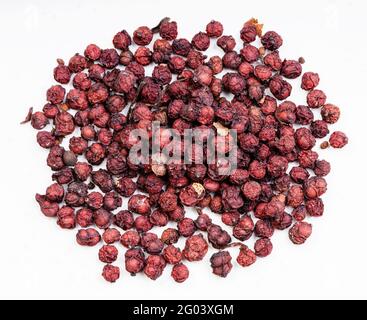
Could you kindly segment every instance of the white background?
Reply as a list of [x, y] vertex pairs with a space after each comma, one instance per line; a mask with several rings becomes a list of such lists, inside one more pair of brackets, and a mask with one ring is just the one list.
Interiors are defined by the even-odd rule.
[[[165, 1], [161, 0], [119, 1], [74, 0], [57, 2], [36, 0], [30, 1], [8, 1], [0, 2], [0, 131], [1, 135], [0, 160], [0, 298], [123, 299], [270, 299], [277, 298], [284, 299], [367, 298], [367, 267], [366, 230], [367, 226], [366, 193], [366, 130], [367, 126], [366, 83], [367, 66], [366, 51], [366, 1], [243, 1]], [[350, 138], [350, 145], [342, 151], [329, 150], [321, 155], [332, 162], [333, 172], [328, 178], [330, 192], [325, 196], [326, 212], [324, 218], [312, 220], [314, 231], [312, 238], [302, 247], [292, 246], [287, 237], [287, 232], [278, 232], [274, 238], [274, 252], [270, 257], [245, 270], [236, 265], [227, 279], [221, 279], [211, 274], [208, 259], [204, 262], [190, 265], [191, 277], [185, 284], [179, 285], [171, 281], [168, 271], [155, 283], [142, 276], [133, 278], [123, 272], [120, 281], [113, 285], [106, 283], [100, 276], [102, 264], [98, 262], [97, 248], [86, 249], [75, 245], [75, 231], [61, 231], [54, 222], [42, 216], [34, 199], [35, 192], [42, 193], [51, 182], [49, 169], [45, 164], [46, 153], [37, 146], [35, 140], [36, 132], [29, 126], [19, 126], [30, 105], [40, 110], [45, 102], [45, 92], [53, 82], [52, 73], [56, 58], [68, 59], [77, 52], [83, 52], [86, 45], [93, 42], [103, 47], [111, 47], [111, 39], [116, 32], [126, 28], [131, 32], [140, 25], [154, 26], [163, 16], [169, 16], [178, 21], [181, 37], [191, 37], [213, 19], [219, 19], [225, 26], [225, 33], [237, 35], [244, 22], [254, 16], [265, 24], [265, 30], [278, 30], [286, 42], [280, 52], [284, 58], [306, 57], [305, 70], [319, 72], [322, 80], [320, 86], [328, 95], [329, 101], [342, 107], [342, 119], [334, 128], [346, 131]], [[293, 98], [298, 104], [304, 103], [304, 94]], [[123, 260], [121, 256], [118, 262], [123, 269]]]

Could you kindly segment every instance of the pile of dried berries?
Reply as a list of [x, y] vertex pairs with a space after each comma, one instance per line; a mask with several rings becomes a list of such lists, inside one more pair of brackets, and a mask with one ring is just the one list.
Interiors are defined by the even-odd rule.
[[[237, 40], [232, 36], [224, 34], [221, 22], [214, 21], [190, 40], [178, 38], [177, 23], [165, 18], [156, 28], [140, 27], [131, 35], [124, 29], [113, 37], [113, 49], [101, 49], [93, 43], [85, 49], [84, 55], [76, 54], [66, 63], [59, 58], [53, 77], [60, 85], [53, 85], [47, 92], [47, 102], [42, 111], [33, 113], [32, 108], [25, 120], [38, 130], [37, 141], [42, 148], [49, 149], [47, 164], [54, 172], [52, 178], [55, 183], [48, 187], [44, 195], [35, 195], [44, 216], [56, 218], [59, 226], [67, 230], [81, 227], [76, 236], [77, 243], [83, 246], [95, 246], [104, 241], [99, 251], [99, 259], [104, 263], [103, 278], [114, 283], [120, 276], [120, 267], [111, 265], [119, 258], [118, 242], [125, 248], [125, 269], [132, 275], [142, 273], [154, 280], [161, 276], [167, 264], [172, 264], [172, 279], [181, 283], [189, 277], [189, 271], [184, 262], [202, 261], [208, 252], [209, 244], [218, 251], [209, 259], [215, 275], [226, 277], [232, 269], [231, 248], [239, 247], [238, 264], [245, 268], [255, 263], [257, 258], [269, 256], [273, 249], [271, 238], [276, 230], [289, 230], [289, 238], [295, 245], [303, 244], [312, 234], [312, 225], [304, 221], [309, 217], [321, 217], [325, 211], [321, 196], [328, 190], [325, 178], [330, 172], [330, 166], [314, 149], [318, 140], [329, 135], [329, 126], [339, 120], [340, 108], [327, 102], [326, 94], [317, 88], [320, 80], [318, 73], [303, 71], [304, 59], [283, 60], [278, 50], [283, 44], [282, 36], [273, 31], [262, 33], [262, 25], [253, 19], [245, 23], [239, 34], [241, 49], [236, 52]], [[129, 135], [135, 128], [148, 129], [151, 135], [154, 120], [161, 124], [162, 144], [166, 143], [164, 128], [174, 128], [182, 134], [189, 128], [213, 129], [223, 139], [230, 128], [238, 133], [237, 167], [219, 175], [223, 163], [209, 164], [194, 153], [191, 158], [199, 161], [189, 165], [181, 163], [137, 165], [129, 161], [129, 151], [138, 141]], [[292, 91], [291, 80], [302, 76], [302, 90], [307, 91], [307, 105], [298, 105], [288, 99]], [[338, 131], [331, 134], [329, 141], [322, 143], [321, 148], [343, 148], [349, 141], [344, 133]], [[214, 38], [223, 55], [208, 57], [204, 54]], [[195, 207], [199, 214], [194, 220], [186, 216], [184, 207]], [[257, 240], [253, 250], [243, 243], [253, 237]], [[223, 225], [211, 222], [215, 215], [220, 215]], [[146, 74], [147, 66], [156, 64], [151, 75]], [[321, 110], [321, 119], [315, 119], [314, 110]], [[180, 249], [177, 242], [186, 237], [184, 247]], [[120, 211], [125, 197], [128, 209]], [[164, 228], [161, 237], [157, 235], [158, 228]], [[73, 85], [68, 92], [62, 85]], [[44, 130], [51, 123], [52, 130]], [[254, 46], [255, 40], [262, 44]]]

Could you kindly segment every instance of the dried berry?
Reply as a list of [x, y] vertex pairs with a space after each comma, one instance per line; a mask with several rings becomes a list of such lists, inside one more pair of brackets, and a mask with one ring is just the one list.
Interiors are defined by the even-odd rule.
[[112, 283], [116, 282], [119, 279], [120, 275], [120, 271], [119, 267], [114, 266], [110, 265], [106, 265], [103, 270], [103, 271], [102, 275], [105, 280]]
[[89, 209], [85, 208], [81, 209], [76, 213], [76, 220], [77, 224], [83, 228], [87, 228], [93, 225], [93, 211]]
[[164, 230], [161, 236], [161, 241], [167, 245], [171, 245], [174, 244], [178, 242], [180, 236], [177, 230], [172, 228], [167, 228], [169, 229]]
[[135, 192], [137, 188], [137, 186], [135, 182], [130, 178], [126, 177], [124, 177], [116, 181], [115, 182], [115, 190], [121, 195], [125, 197], [131, 197]]
[[91, 60], [95, 61], [99, 59], [101, 54], [101, 50], [98, 46], [94, 44], [91, 44], [87, 46], [84, 53], [87, 58]]
[[226, 52], [233, 51], [236, 45], [236, 40], [231, 36], [221, 36], [217, 41], [217, 45], [221, 48]]
[[80, 244], [82, 246], [94, 246], [98, 244], [101, 240], [101, 237], [99, 233], [95, 229], [91, 228], [87, 229], [83, 229], [79, 230], [76, 237], [78, 244]]
[[297, 117], [296, 123], [303, 125], [310, 125], [312, 122], [314, 118], [314, 115], [310, 108], [306, 106], [298, 106], [296, 110], [296, 119]]
[[272, 237], [274, 233], [274, 229], [272, 225], [269, 221], [263, 220], [258, 220], [255, 226], [255, 233], [257, 237], [264, 238], [270, 238]]
[[202, 231], [207, 231], [210, 226], [212, 223], [212, 219], [206, 214], [200, 214], [198, 218], [195, 221], [196, 228]]
[[31, 124], [33, 128], [37, 130], [41, 130], [46, 127], [49, 122], [49, 120], [45, 115], [43, 112], [35, 112], [31, 117]]
[[307, 216], [307, 211], [306, 207], [302, 205], [298, 207], [293, 210], [292, 215], [295, 220], [299, 222], [304, 221]]
[[142, 250], [137, 248], [136, 249], [132, 249], [128, 250], [125, 254], [125, 265], [126, 271], [127, 271], [133, 276], [143, 271], [144, 267], [146, 263], [144, 254]]
[[270, 90], [275, 97], [280, 100], [284, 100], [288, 98], [291, 94], [292, 90], [292, 86], [280, 76], [274, 76], [270, 82], [269, 86]]
[[159, 33], [162, 38], [166, 40], [171, 41], [177, 38], [178, 32], [177, 27], [177, 23], [174, 21], [169, 21], [169, 19], [164, 19], [160, 24], [159, 29]]
[[141, 240], [141, 238], [138, 232], [134, 231], [126, 231], [121, 237], [121, 244], [127, 248], [132, 248], [136, 247], [140, 244]]
[[93, 218], [96, 225], [99, 229], [106, 229], [110, 227], [112, 223], [112, 219], [113, 217], [112, 213], [111, 213], [106, 210], [102, 208], [97, 210], [96, 210], [93, 215]]
[[163, 256], [167, 262], [168, 263], [170, 264], [175, 265], [181, 262], [182, 258], [182, 254], [180, 249], [173, 246], [174, 245], [170, 245], [166, 247], [163, 252]]
[[220, 37], [223, 33], [223, 26], [220, 22], [212, 20], [206, 27], [206, 31], [209, 37], [212, 37], [216, 38]]
[[150, 255], [146, 260], [146, 265], [144, 269], [144, 271], [145, 275], [149, 277], [151, 280], [155, 280], [159, 278], [162, 274], [166, 266], [166, 262], [162, 256], [156, 256]]
[[248, 267], [254, 264], [255, 263], [257, 258], [256, 257], [255, 253], [246, 246], [241, 246], [240, 251], [240, 253], [237, 259], [238, 264], [243, 267]]
[[213, 272], [214, 274], [224, 278], [227, 277], [231, 270], [232, 270], [233, 266], [231, 262], [232, 258], [229, 252], [227, 251], [222, 251], [213, 255], [210, 260], [211, 262], [211, 267], [213, 268]]
[[77, 54], [76, 54], [69, 60], [69, 64], [68, 66], [70, 70], [74, 73], [77, 73], [82, 71], [87, 68], [88, 63], [84, 56]]
[[108, 244], [113, 244], [121, 240], [121, 236], [120, 232], [116, 229], [112, 228], [108, 229], [106, 229], [102, 236], [104, 242]]
[[67, 166], [75, 166], [75, 165], [77, 162], [77, 157], [74, 152], [70, 151], [65, 151], [63, 155], [63, 161], [66, 167]]
[[135, 229], [139, 232], [147, 232], [153, 228], [153, 226], [148, 217], [146, 216], [140, 216], [136, 218], [134, 223]]
[[180, 193], [179, 197], [182, 203], [183, 204], [187, 206], [194, 206], [205, 197], [205, 190], [203, 186], [199, 183], [195, 183], [183, 189]]
[[169, 217], [165, 213], [160, 211], [161, 210], [154, 210], [150, 216], [150, 221], [153, 225], [161, 227], [163, 227], [167, 225], [169, 221]]
[[326, 102], [327, 98], [327, 97], [323, 91], [319, 90], [312, 90], [314, 91], [310, 91], [307, 96], [307, 103], [310, 108], [318, 108], [324, 106]]
[[312, 225], [304, 222], [297, 222], [289, 231], [289, 236], [291, 240], [294, 244], [300, 245], [305, 243], [307, 239], [311, 236], [312, 230]]
[[304, 168], [300, 167], [293, 167], [290, 172], [290, 176], [295, 183], [303, 184], [309, 177], [310, 175], [308, 171]]
[[196, 228], [195, 224], [193, 220], [189, 218], [184, 218], [177, 224], [178, 230], [181, 236], [182, 235], [184, 237], [189, 237], [193, 235], [196, 230]]
[[128, 230], [132, 228], [134, 224], [134, 218], [133, 214], [130, 211], [124, 210], [116, 214], [113, 218], [113, 223], [124, 230]]
[[313, 136], [320, 139], [323, 138], [324, 138], [329, 134], [329, 130], [328, 125], [325, 121], [319, 120], [315, 120], [317, 121], [312, 122], [310, 126], [310, 130], [311, 130]]
[[117, 260], [118, 252], [117, 248], [114, 246], [108, 245], [104, 245], [99, 251], [99, 258], [101, 262], [107, 263], [109, 264], [114, 262]]
[[283, 65], [283, 63], [279, 55], [279, 51], [275, 51], [268, 54], [264, 57], [264, 64], [270, 67], [275, 71], [280, 71]]
[[298, 146], [300, 148], [303, 150], [308, 150], [312, 149], [315, 145], [316, 144], [316, 140], [311, 131], [307, 128], [299, 128], [301, 129], [297, 129], [295, 135], [295, 139]]
[[163, 242], [159, 239], [157, 235], [152, 233], [146, 233], [141, 236], [141, 245], [147, 253], [156, 255], [161, 253], [164, 247], [164, 246]]
[[54, 79], [58, 82], [62, 84], [68, 84], [71, 78], [71, 73], [70, 69], [66, 66], [65, 66], [63, 61], [58, 61], [60, 62], [58, 66], [54, 69]]
[[208, 229], [208, 239], [211, 244], [212, 244], [214, 248], [218, 249], [222, 249], [227, 247], [230, 243], [232, 241], [230, 235], [218, 225], [211, 225]]
[[309, 91], [314, 89], [314, 88], [318, 86], [320, 79], [318, 74], [317, 73], [309, 72], [305, 72], [302, 78], [302, 86], [301, 84], [302, 89]]
[[74, 207], [78, 207], [82, 206], [85, 202], [85, 199], [87, 195], [87, 187], [88, 186], [75, 183], [73, 183], [69, 185], [68, 190], [65, 197], [65, 201], [67, 205]]
[[52, 104], [59, 104], [63, 102], [65, 97], [66, 90], [61, 86], [59, 85], [54, 85], [56, 86], [52, 86], [47, 92], [47, 101], [48, 101]]
[[141, 26], [143, 27], [140, 27], [134, 32], [133, 37], [134, 42], [138, 45], [143, 46], [149, 45], [153, 38], [153, 35], [152, 30], [145, 26]]
[[185, 216], [185, 211], [183, 207], [179, 206], [173, 211], [169, 212], [168, 213], [169, 217], [171, 221], [175, 221], [178, 222], [182, 220]]
[[194, 36], [192, 40], [192, 44], [196, 49], [201, 51], [205, 51], [209, 48], [210, 42], [209, 36], [205, 33], [201, 32]]
[[274, 51], [278, 49], [282, 46], [283, 42], [283, 40], [281, 36], [275, 32], [273, 31], [269, 31], [262, 36], [261, 41], [264, 47], [269, 50]]
[[88, 146], [88, 142], [82, 138], [80, 137], [72, 137], [69, 142], [69, 146], [70, 150], [71, 151], [76, 155], [82, 155], [87, 150]]
[[287, 229], [292, 225], [293, 219], [291, 215], [285, 212], [284, 212], [277, 214], [274, 218], [274, 219], [272, 223], [274, 228], [278, 230], [285, 230]]
[[189, 271], [186, 265], [185, 265], [181, 263], [176, 265], [175, 265], [172, 270], [171, 275], [174, 280], [179, 283], [183, 283], [184, 282], [188, 279], [189, 275]]
[[272, 253], [273, 247], [272, 243], [271, 243], [270, 239], [264, 238], [257, 240], [255, 244], [255, 253], [258, 257], [262, 257], [262, 258], [266, 257]]
[[316, 175], [320, 177], [324, 177], [328, 175], [329, 174], [331, 170], [331, 166], [329, 162], [325, 160], [317, 160], [315, 164], [315, 168], [313, 169]]
[[59, 210], [59, 205], [56, 203], [51, 202], [47, 200], [46, 196], [42, 196], [38, 194], [36, 196], [36, 200], [38, 203], [43, 214], [47, 217], [56, 217]]
[[305, 151], [301, 151], [298, 156], [298, 160], [301, 167], [306, 168], [313, 169], [318, 158], [319, 157], [317, 153], [313, 151], [309, 150]]
[[60, 185], [56, 183], [47, 188], [46, 192], [46, 196], [49, 201], [52, 202], [54, 202], [61, 203], [64, 197], [64, 188]]
[[305, 193], [306, 196], [310, 199], [312, 199], [317, 198], [321, 196], [326, 192], [327, 188], [327, 184], [324, 178], [318, 177], [313, 177], [306, 181], [304, 185]]
[[222, 215], [221, 219], [224, 224], [228, 226], [233, 226], [237, 225], [240, 219], [240, 213], [236, 211], [231, 211], [233, 212], [224, 212]]
[[[51, 169], [55, 171], [59, 171], [64, 168], [63, 155], [65, 151], [62, 147], [56, 145], [51, 148], [49, 154], [47, 158], [47, 164]], [[68, 171], [67, 176], [67, 181], [69, 181], [70, 177]], [[63, 183], [63, 181], [57, 181], [61, 184], [64, 184], [68, 182]], [[61, 176], [59, 180], [62, 180]]]
[[240, 53], [241, 55], [244, 59], [246, 61], [249, 63], [253, 63], [257, 61], [259, 59], [260, 55], [258, 48], [252, 45], [246, 45], [241, 49]]
[[336, 106], [331, 104], [326, 104], [326, 105], [322, 107], [321, 112], [322, 117], [324, 121], [330, 124], [334, 124], [339, 120], [340, 116], [340, 111], [339, 107]]
[[[54, 119], [59, 112], [59, 108], [55, 105], [54, 105], [47, 103], [43, 108], [43, 112], [46, 117], [50, 119]], [[33, 110], [33, 108], [31, 108], [27, 117], [21, 124], [27, 123], [30, 121], [31, 121]]]
[[302, 73], [302, 68], [301, 64], [297, 61], [291, 60], [285, 60], [283, 63], [283, 65], [281, 70], [281, 74], [285, 77], [289, 79], [294, 79], [299, 77]]
[[119, 32], [115, 35], [113, 39], [113, 43], [116, 48], [124, 51], [128, 50], [128, 49], [131, 44], [131, 38], [127, 31], [126, 30], [122, 30], [124, 31]]
[[161, 194], [159, 200], [160, 208], [165, 212], [169, 212], [173, 211], [177, 208], [178, 204], [178, 199], [176, 195], [170, 192], [166, 192]]
[[75, 128], [74, 120], [72, 115], [67, 112], [62, 112], [58, 114], [57, 114], [55, 118], [55, 135], [58, 136], [66, 136], [74, 132]]
[[248, 181], [250, 182], [246, 182], [242, 187], [242, 192], [245, 197], [250, 200], [253, 201], [258, 199], [261, 193], [261, 186], [258, 182], [254, 181]]
[[324, 211], [324, 205], [322, 199], [318, 198], [314, 198], [316, 199], [307, 200], [306, 203], [306, 208], [309, 215], [313, 217], [320, 217], [323, 215]]
[[187, 57], [192, 47], [190, 42], [186, 39], [177, 39], [173, 41], [172, 45], [172, 49], [175, 54]]
[[183, 254], [186, 259], [191, 262], [196, 261], [201, 261], [205, 256], [208, 251], [208, 244], [204, 238], [200, 233], [199, 235], [195, 235], [188, 238], [186, 242], [185, 249], [183, 250]]
[[303, 188], [300, 186], [294, 185], [289, 189], [287, 197], [287, 205], [293, 208], [295, 208], [301, 205], [304, 201], [304, 197]]
[[[82, 72], [76, 74], [73, 80], [73, 84], [74, 88], [84, 91], [85, 91], [89, 90], [92, 84], [92, 82], [88, 75]], [[83, 98], [83, 104], [85, 100], [86, 101], [85, 96]], [[82, 108], [79, 108], [79, 110], [86, 109]]]
[[104, 208], [109, 211], [113, 211], [122, 206], [122, 200], [120, 196], [117, 193], [113, 192], [109, 192], [104, 196], [103, 203]]
[[249, 239], [252, 235], [254, 231], [255, 227], [255, 225], [251, 217], [249, 216], [244, 216], [233, 229], [233, 233], [234, 237], [241, 241], [245, 241]]
[[113, 190], [113, 183], [112, 179], [110, 175], [106, 170], [101, 169], [97, 171], [92, 173], [92, 181], [104, 192], [109, 192]]
[[97, 192], [92, 192], [86, 197], [85, 202], [89, 207], [95, 210], [100, 209], [103, 205], [103, 196], [101, 193]]
[[149, 200], [146, 196], [140, 195], [135, 195], [130, 198], [128, 205], [129, 210], [135, 213], [137, 213], [143, 215], [149, 215], [151, 208], [149, 201]]
[[258, 34], [258, 32], [255, 24], [250, 23], [246, 23], [242, 29], [240, 33], [240, 36], [242, 40], [246, 43], [249, 43], [255, 41]]

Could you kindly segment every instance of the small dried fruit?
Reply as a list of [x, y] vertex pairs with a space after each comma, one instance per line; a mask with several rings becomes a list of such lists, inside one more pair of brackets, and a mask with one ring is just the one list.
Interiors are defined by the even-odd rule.
[[330, 145], [334, 148], [335, 148], [339, 149], [344, 147], [348, 144], [349, 140], [347, 136], [343, 132], [337, 131], [331, 135], [331, 136], [329, 140]]
[[294, 244], [300, 245], [305, 243], [306, 241], [310, 236], [312, 232], [312, 225], [304, 222], [297, 222], [289, 231], [289, 236], [291, 240]]

